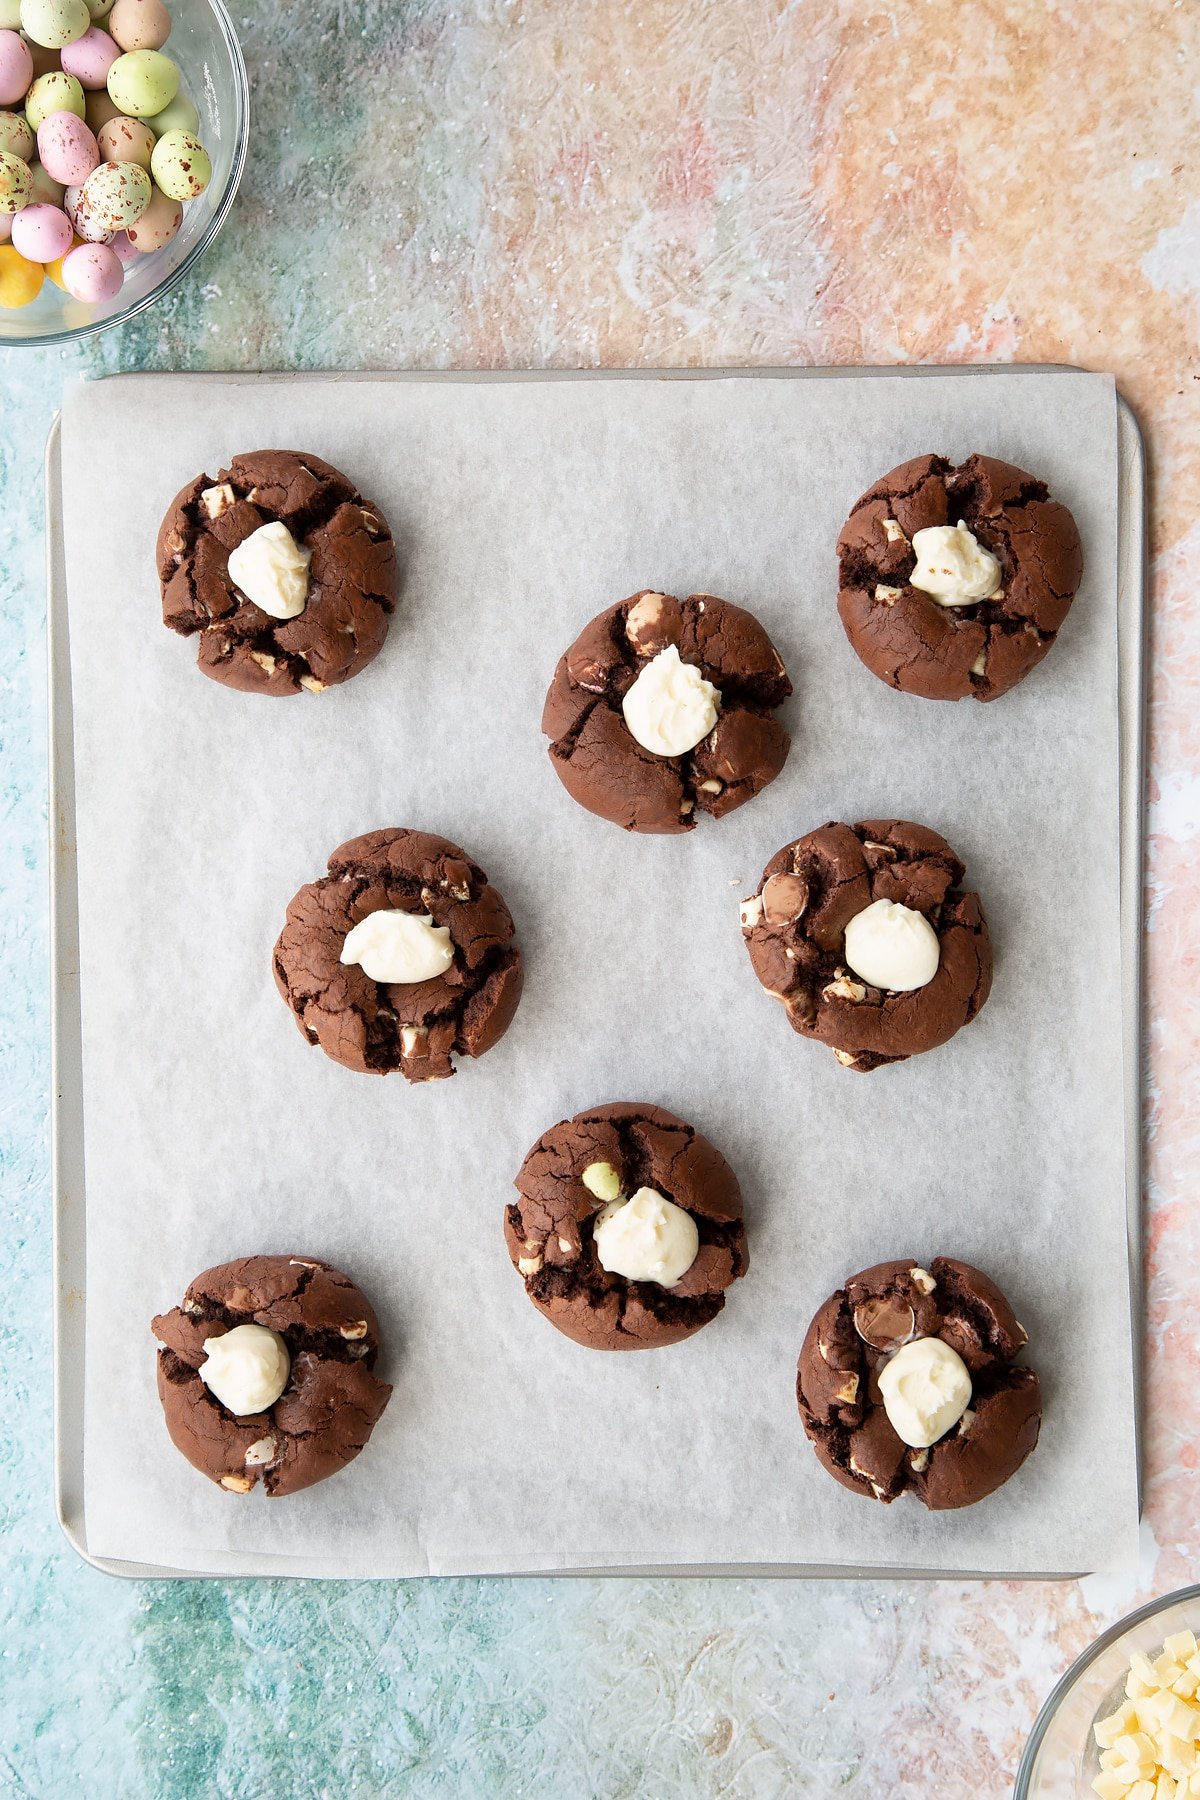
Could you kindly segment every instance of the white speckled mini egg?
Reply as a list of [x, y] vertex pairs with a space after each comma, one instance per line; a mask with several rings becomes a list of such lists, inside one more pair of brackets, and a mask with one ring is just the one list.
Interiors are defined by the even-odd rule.
[[75, 227], [89, 241], [105, 240], [134, 224], [146, 210], [152, 197], [152, 185], [149, 175], [138, 164], [129, 162], [107, 162], [101, 164], [88, 176], [81, 189], [75, 211]]

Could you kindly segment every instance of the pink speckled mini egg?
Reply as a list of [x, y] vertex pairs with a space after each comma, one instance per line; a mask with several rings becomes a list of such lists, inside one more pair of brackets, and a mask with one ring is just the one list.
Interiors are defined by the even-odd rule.
[[71, 222], [64, 211], [47, 203], [28, 205], [14, 216], [11, 237], [14, 246], [27, 260], [44, 265], [56, 261], [70, 248], [73, 234]]
[[0, 30], [0, 106], [9, 107], [21, 102], [34, 77], [33, 57], [30, 48], [15, 30]]
[[105, 30], [93, 25], [83, 36], [61, 51], [61, 65], [63, 70], [77, 79], [85, 90], [98, 91], [106, 88], [108, 71], [121, 52], [119, 47]]
[[137, 259], [139, 253], [136, 247], [130, 240], [127, 231], [118, 232], [112, 239], [110, 246], [123, 265], [127, 265]]
[[112, 299], [120, 292], [124, 277], [123, 267], [116, 253], [107, 244], [85, 243], [70, 251], [61, 264], [64, 288], [76, 299], [86, 303], [97, 303]]
[[66, 186], [80, 186], [100, 161], [96, 139], [84, 120], [69, 112], [57, 112], [46, 118], [38, 128], [38, 152], [41, 163], [50, 177]]

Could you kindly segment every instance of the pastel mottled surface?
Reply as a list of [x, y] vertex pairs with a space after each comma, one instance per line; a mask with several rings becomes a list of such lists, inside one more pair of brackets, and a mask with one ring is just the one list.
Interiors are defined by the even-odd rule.
[[[181, 291], [128, 327], [76, 350], [3, 354], [0, 388], [0, 822], [5, 862], [0, 913], [0, 1166], [3, 1176], [0, 1432], [0, 1791], [24, 1795], [517, 1795], [1003, 1795], [1039, 1699], [1094, 1631], [1137, 1599], [1196, 1578], [1200, 1555], [1194, 1190], [1200, 1177], [1200, 921], [1200, 524], [1200, 188], [1196, 93], [1200, 24], [1194, 7], [1165, 0], [903, 0], [871, 10], [839, 0], [646, 0], [585, 11], [560, 0], [371, 0], [290, 10], [274, 1], [239, 19], [252, 76], [257, 150], [225, 235]], [[455, 1581], [402, 1586], [117, 1584], [79, 1564], [57, 1533], [51, 1491], [45, 727], [39, 452], [65, 376], [133, 368], [485, 367], [1010, 360], [1112, 368], [1150, 435], [1154, 473], [1148, 977], [1147, 1513], [1137, 1580], [1038, 1585]], [[131, 1295], [131, 1329], [152, 1308]]]

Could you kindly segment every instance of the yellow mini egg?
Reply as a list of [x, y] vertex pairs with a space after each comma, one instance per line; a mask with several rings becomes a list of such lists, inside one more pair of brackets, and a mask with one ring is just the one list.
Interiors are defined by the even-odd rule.
[[15, 309], [28, 305], [36, 298], [43, 284], [44, 274], [42, 266], [29, 261], [18, 253], [10, 243], [0, 244], [0, 308]]

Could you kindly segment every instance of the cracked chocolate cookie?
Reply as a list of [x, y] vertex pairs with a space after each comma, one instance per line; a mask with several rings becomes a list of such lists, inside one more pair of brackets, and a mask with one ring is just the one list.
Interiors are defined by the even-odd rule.
[[515, 1181], [520, 1200], [506, 1209], [504, 1231], [509, 1254], [535, 1306], [563, 1333], [584, 1346], [605, 1350], [630, 1350], [668, 1346], [694, 1334], [721, 1312], [727, 1287], [747, 1270], [748, 1258], [739, 1182], [719, 1151], [688, 1123], [650, 1104], [622, 1103], [596, 1107], [552, 1127], [529, 1152]]
[[289, 451], [260, 451], [238, 457], [214, 479], [200, 474], [173, 499], [158, 533], [157, 558], [165, 625], [184, 636], [199, 635], [198, 667], [211, 678], [238, 690], [277, 696], [320, 691], [356, 676], [381, 650], [397, 595], [397, 558], [391, 533], [378, 508], [363, 500], [351, 479], [315, 456]]
[[1014, 1474], [1037, 1444], [1041, 1417], [1040, 1387], [1036, 1372], [1014, 1362], [1028, 1339], [1007, 1301], [987, 1276], [963, 1262], [939, 1256], [926, 1269], [910, 1260], [883, 1263], [851, 1277], [819, 1310], [806, 1333], [797, 1368], [797, 1399], [804, 1427], [820, 1461], [845, 1488], [887, 1503], [908, 1490], [933, 1511], [971, 1505], [996, 1490]]
[[709, 594], [676, 597], [645, 589], [593, 618], [559, 661], [544, 707], [542, 723], [553, 767], [571, 796], [588, 810], [631, 831], [663, 834], [692, 830], [699, 812], [721, 817], [757, 794], [779, 774], [788, 753], [789, 737], [772, 712], [793, 692], [781, 659], [759, 621], [743, 609]]
[[829, 1046], [842, 1065], [866, 1072], [940, 1046], [977, 1015], [989, 995], [992, 971], [991, 943], [978, 894], [961, 889], [966, 869], [945, 840], [934, 831], [905, 821], [877, 820], [851, 825], [831, 822], [784, 847], [768, 862], [756, 893], [741, 903], [742, 931], [752, 965], [763, 987], [783, 1005], [794, 1030]]
[[944, 456], [925, 455], [902, 464], [876, 482], [856, 504], [837, 542], [840, 566], [839, 614], [851, 644], [865, 665], [882, 680], [904, 692], [936, 700], [995, 699], [1016, 685], [1047, 655], [1068, 612], [1082, 576], [1082, 552], [1076, 523], [1066, 506], [1050, 498], [1045, 483], [1010, 464], [974, 454], [956, 468]]
[[297, 1492], [339, 1471], [360, 1453], [386, 1406], [392, 1390], [373, 1373], [379, 1350], [379, 1326], [372, 1307], [354, 1281], [317, 1258], [254, 1255], [208, 1269], [189, 1285], [181, 1305], [151, 1322], [158, 1343], [157, 1386], [171, 1440], [193, 1466], [228, 1491], [247, 1494], [260, 1481], [271, 1498]]
[[481, 868], [455, 845], [437, 836], [405, 829], [384, 829], [348, 841], [331, 854], [327, 875], [301, 888], [291, 902], [273, 956], [274, 979], [306, 1040], [352, 1071], [383, 1074], [399, 1069], [411, 1083], [454, 1075], [453, 1055], [481, 1057], [499, 1041], [513, 1019], [522, 988], [522, 960], [508, 908]]

